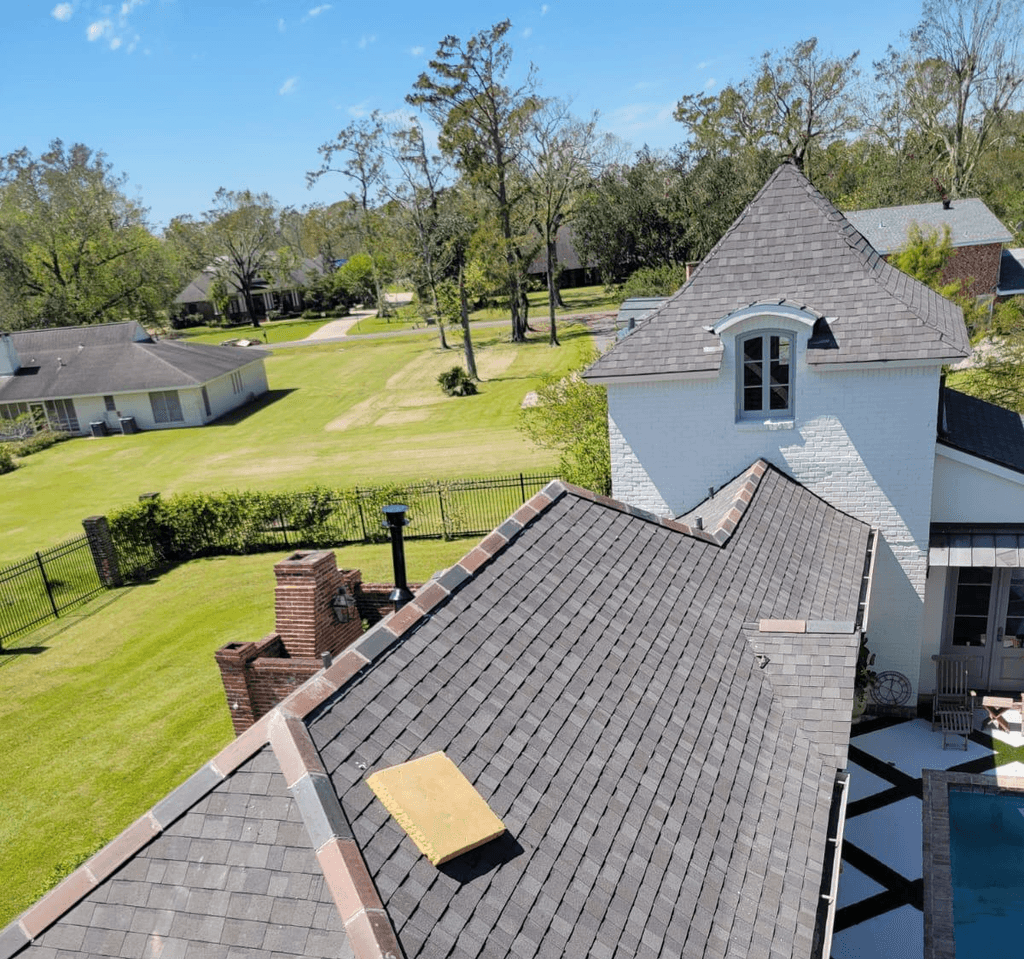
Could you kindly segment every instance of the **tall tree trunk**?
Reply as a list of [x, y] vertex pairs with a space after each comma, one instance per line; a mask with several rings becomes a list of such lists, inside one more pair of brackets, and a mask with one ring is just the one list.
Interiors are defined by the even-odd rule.
[[256, 313], [251, 290], [249, 286], [245, 285], [243, 291], [243, 298], [250, 321], [255, 328], [259, 328], [260, 324]]
[[546, 262], [550, 323], [549, 346], [559, 346], [556, 327], [556, 305], [559, 298], [557, 280], [555, 272], [556, 262], [555, 242], [549, 236], [546, 246], [547, 264]]
[[438, 325], [439, 341], [440, 348], [443, 350], [448, 350], [449, 346], [447, 342], [444, 327], [444, 320], [438, 307], [435, 284], [431, 278], [429, 283], [435, 321]]
[[475, 358], [471, 338], [467, 297], [465, 288], [463, 264], [459, 264], [459, 293], [461, 320], [463, 333], [465, 360], [467, 371], [472, 380], [479, 380], [475, 362]]

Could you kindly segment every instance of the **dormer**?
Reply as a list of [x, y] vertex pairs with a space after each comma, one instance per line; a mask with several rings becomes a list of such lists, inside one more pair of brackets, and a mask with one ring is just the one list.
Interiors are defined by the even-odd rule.
[[21, 365], [20, 359], [13, 343], [13, 340], [10, 334], [0, 332], [0, 377], [11, 376], [15, 374]]

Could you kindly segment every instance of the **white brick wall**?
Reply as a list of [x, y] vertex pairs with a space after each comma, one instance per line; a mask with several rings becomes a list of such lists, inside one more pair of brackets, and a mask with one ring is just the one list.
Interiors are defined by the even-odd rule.
[[935, 422], [940, 368], [896, 366], [882, 370], [822, 371], [806, 365], [807, 331], [801, 327], [798, 332], [794, 421], [767, 426], [737, 421], [733, 330], [722, 337], [725, 348], [720, 375], [715, 379], [609, 386], [608, 391], [614, 497], [656, 512], [678, 514], [693, 508], [707, 496], [708, 485], [721, 486], [761, 456], [842, 510], [879, 528], [886, 543], [880, 551], [869, 630], [879, 669], [896, 669], [907, 674], [917, 688], [935, 449]]

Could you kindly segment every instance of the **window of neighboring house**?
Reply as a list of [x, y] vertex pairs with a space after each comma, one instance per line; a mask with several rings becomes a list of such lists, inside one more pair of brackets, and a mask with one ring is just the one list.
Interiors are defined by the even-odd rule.
[[242, 392], [243, 386], [243, 380], [240, 372], [236, 371], [231, 374], [231, 380], [233, 393], [237, 394]]
[[114, 397], [109, 395], [106, 395], [103, 397], [105, 406], [105, 410], [109, 412], [116, 412], [116, 407]]
[[212, 413], [208, 392], [206, 386], [202, 386], [201, 392], [206, 415], [211, 417]]
[[740, 418], [793, 417], [794, 337], [792, 333], [776, 331], [760, 331], [737, 338], [738, 414]]
[[161, 391], [149, 393], [155, 423], [183, 422], [184, 419], [177, 391]]
[[79, 432], [79, 425], [73, 401], [69, 399], [45, 400], [45, 407], [48, 421], [51, 428], [62, 431], [75, 433]]

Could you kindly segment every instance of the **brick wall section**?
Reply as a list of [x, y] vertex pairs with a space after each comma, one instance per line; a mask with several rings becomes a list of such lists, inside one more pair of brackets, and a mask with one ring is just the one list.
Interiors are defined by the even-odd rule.
[[[372, 626], [393, 612], [395, 608], [389, 597], [395, 588], [394, 584], [374, 583], [361, 583], [356, 594], [357, 605], [361, 619], [365, 620], [368, 626]], [[409, 583], [408, 588], [414, 593], [423, 585], [418, 583]]]
[[943, 270], [943, 283], [950, 283], [957, 279], [966, 282], [973, 279], [968, 288], [971, 295], [978, 296], [996, 294], [998, 283], [1002, 248], [1001, 244], [996, 243], [956, 248]]
[[323, 652], [337, 653], [356, 640], [362, 632], [360, 618], [356, 607], [352, 607], [345, 622], [338, 623], [332, 603], [340, 588], [344, 587], [353, 599], [362, 575], [357, 570], [338, 570], [334, 553], [330, 551], [298, 551], [274, 566], [276, 581], [275, 596], [276, 630], [281, 637], [289, 656], [296, 658], [319, 658]]
[[106, 587], [120, 587], [123, 583], [116, 552], [114, 548], [106, 516], [90, 516], [82, 521], [100, 581]]
[[[323, 668], [321, 653], [338, 654], [362, 635], [361, 573], [357, 570], [338, 569], [333, 551], [295, 552], [275, 565], [276, 630], [257, 642], [227, 644], [215, 653], [236, 735], [240, 735], [291, 693]], [[332, 602], [343, 586], [356, 605], [350, 607], [343, 622], [338, 622]], [[375, 610], [383, 605], [376, 601], [378, 591], [383, 589], [383, 603], [393, 587], [380, 585], [370, 593]]]

